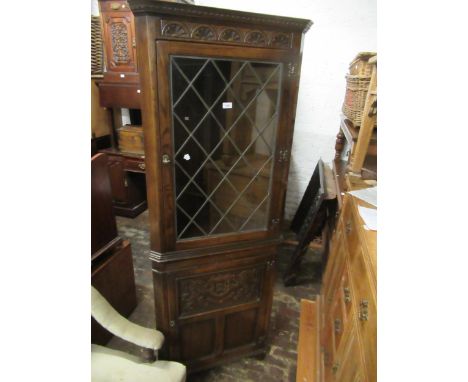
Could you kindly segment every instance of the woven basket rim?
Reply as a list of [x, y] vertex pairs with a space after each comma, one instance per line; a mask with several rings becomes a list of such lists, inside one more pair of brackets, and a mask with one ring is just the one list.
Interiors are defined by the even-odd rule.
[[371, 79], [371, 76], [358, 75], [354, 75], [348, 74], [344, 77], [347, 79], [351, 79], [366, 80], [366, 81]]

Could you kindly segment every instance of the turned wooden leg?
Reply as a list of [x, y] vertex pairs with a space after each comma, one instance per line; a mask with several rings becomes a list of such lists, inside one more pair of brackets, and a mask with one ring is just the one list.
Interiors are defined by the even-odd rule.
[[345, 136], [342, 132], [341, 130], [340, 130], [336, 137], [335, 150], [335, 159], [340, 159], [345, 145]]

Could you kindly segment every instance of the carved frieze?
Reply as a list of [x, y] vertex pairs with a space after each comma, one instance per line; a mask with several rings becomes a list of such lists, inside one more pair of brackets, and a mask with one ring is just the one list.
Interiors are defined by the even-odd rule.
[[274, 47], [285, 48], [289, 48], [290, 46], [290, 36], [286, 35], [288, 34], [281, 33], [279, 34], [274, 35], [271, 41], [271, 46]]
[[194, 29], [192, 33], [192, 37], [199, 40], [216, 40], [216, 35], [212, 28], [205, 26], [199, 26]]
[[173, 22], [167, 24], [163, 27], [162, 34], [165, 36], [176, 37], [180, 37], [184, 38], [185, 37], [189, 37], [189, 34], [187, 29], [184, 25], [180, 23]]
[[116, 22], [111, 24], [111, 36], [112, 46], [113, 60], [116, 64], [123, 63], [127, 63], [130, 59], [128, 47], [129, 46], [128, 39], [128, 34], [127, 25], [122, 22]]
[[223, 43], [230, 44], [237, 44], [284, 49], [292, 49], [292, 33], [277, 33], [266, 30], [253, 30], [241, 27], [231, 27], [220, 25], [213, 25], [199, 24], [187, 22], [182, 23], [178, 21], [168, 20], [161, 20], [161, 36], [167, 38], [184, 39], [191, 40]]
[[245, 40], [247, 43], [255, 45], [263, 46], [267, 45], [267, 41], [265, 36], [263, 32], [257, 31], [252, 31], [247, 33]]
[[243, 269], [223, 272], [178, 280], [179, 300], [180, 315], [186, 315], [202, 311], [241, 304], [260, 300], [263, 271], [262, 266], [257, 268]]
[[239, 42], [241, 41], [241, 37], [239, 32], [234, 29], [230, 28], [226, 29], [224, 29], [220, 34], [220, 35], [219, 39], [222, 41]]

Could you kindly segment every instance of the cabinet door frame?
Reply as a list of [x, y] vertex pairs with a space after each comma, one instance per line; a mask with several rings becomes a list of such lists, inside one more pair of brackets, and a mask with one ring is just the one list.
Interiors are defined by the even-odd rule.
[[[273, 238], [279, 235], [279, 227], [281, 222], [287, 182], [287, 174], [289, 167], [289, 155], [290, 145], [292, 141], [293, 117], [294, 110], [291, 110], [291, 98], [294, 94], [291, 77], [287, 69], [291, 61], [291, 52], [281, 50], [197, 43], [156, 41], [157, 59], [157, 76], [159, 100], [159, 129], [157, 133], [159, 142], [160, 158], [156, 158], [161, 166], [161, 175], [163, 215], [161, 221], [165, 228], [165, 240], [168, 246], [167, 250], [181, 250], [248, 240], [264, 240]], [[205, 57], [223, 59], [246, 60], [282, 63], [282, 74], [279, 113], [271, 185], [271, 196], [266, 229], [262, 230], [215, 235], [177, 241], [176, 236], [176, 226], [175, 181], [173, 171], [174, 154], [173, 149], [171, 102], [170, 58], [172, 55], [194, 57]], [[169, 155], [171, 163], [165, 165], [161, 159], [164, 154]], [[287, 150], [286, 155], [279, 154]]]

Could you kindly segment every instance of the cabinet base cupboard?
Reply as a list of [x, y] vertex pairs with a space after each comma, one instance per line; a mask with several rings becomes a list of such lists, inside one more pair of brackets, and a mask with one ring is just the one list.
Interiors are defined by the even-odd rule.
[[297, 97], [304, 34], [312, 23], [306, 20], [150, 0], [128, 0], [135, 19], [138, 67], [141, 81], [141, 103], [144, 137], [151, 248], [157, 327], [166, 335], [163, 357], [182, 362], [192, 371], [208, 368], [237, 357], [264, 353], [271, 311], [276, 255], [284, 206]]

